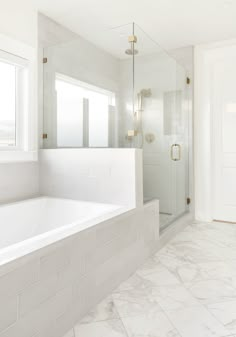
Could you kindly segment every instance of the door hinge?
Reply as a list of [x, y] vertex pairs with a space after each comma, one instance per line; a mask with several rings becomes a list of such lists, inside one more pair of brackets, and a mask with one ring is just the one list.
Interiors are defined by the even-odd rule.
[[187, 205], [189, 205], [191, 202], [191, 198], [189, 197], [185, 200], [187, 201]]
[[44, 57], [43, 60], [43, 64], [46, 64], [48, 61], [47, 57]]
[[186, 83], [189, 84], [190, 84], [191, 81], [189, 77], [186, 78]]
[[43, 139], [47, 139], [48, 136], [45, 132], [42, 136]]

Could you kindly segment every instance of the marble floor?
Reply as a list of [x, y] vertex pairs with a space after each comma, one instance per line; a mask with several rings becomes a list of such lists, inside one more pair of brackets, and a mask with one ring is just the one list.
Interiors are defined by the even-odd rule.
[[236, 337], [236, 225], [216, 223], [209, 224], [197, 223], [189, 226], [140, 268], [136, 272], [132, 277], [122, 284], [68, 333], [65, 337], [223, 337], [227, 336]]

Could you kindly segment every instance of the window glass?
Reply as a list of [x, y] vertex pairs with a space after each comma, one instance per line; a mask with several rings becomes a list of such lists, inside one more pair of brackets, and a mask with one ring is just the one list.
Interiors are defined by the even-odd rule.
[[16, 66], [2, 61], [0, 59], [0, 146], [16, 146]]
[[113, 120], [109, 114], [111, 115], [113, 111], [110, 107], [115, 105], [115, 94], [111, 92], [95, 86], [59, 74], [56, 76], [57, 116], [57, 147], [109, 147], [111, 142], [111, 133], [114, 129], [113, 125]]

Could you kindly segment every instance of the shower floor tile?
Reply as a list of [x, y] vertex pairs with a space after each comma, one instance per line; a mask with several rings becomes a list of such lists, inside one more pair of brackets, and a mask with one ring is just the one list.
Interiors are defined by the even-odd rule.
[[75, 326], [72, 333], [67, 336], [72, 337], [236, 337], [236, 259], [234, 254], [229, 254], [233, 248], [232, 237], [236, 238], [236, 225], [215, 223], [209, 224], [201, 224], [197, 223], [189, 226], [154, 256], [148, 259], [129, 279], [124, 282]]

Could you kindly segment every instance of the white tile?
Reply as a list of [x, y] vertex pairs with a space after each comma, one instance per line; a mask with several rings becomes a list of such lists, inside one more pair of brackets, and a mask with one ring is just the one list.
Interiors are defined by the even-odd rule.
[[180, 337], [177, 331], [171, 323], [164, 313], [158, 312], [159, 313], [152, 314], [146, 313], [146, 315], [132, 317], [128, 317], [122, 318], [124, 325], [129, 337]]
[[153, 300], [156, 300], [164, 311], [177, 310], [182, 309], [188, 307], [196, 306], [200, 305], [199, 301], [194, 298], [190, 292], [181, 285], [175, 285], [173, 286], [168, 286], [154, 287], [152, 290], [152, 296]]
[[41, 278], [46, 277], [51, 274], [54, 274], [62, 270], [68, 266], [70, 262], [69, 258], [68, 253], [67, 247], [64, 247], [56, 249], [52, 252], [47, 254], [40, 259], [40, 276]]
[[1, 302], [4, 298], [12, 296], [17, 294], [24, 290], [24, 289], [32, 284], [38, 280], [38, 275], [39, 267], [37, 259], [24, 265], [0, 277], [0, 300]]
[[214, 303], [233, 300], [236, 300], [236, 290], [232, 285], [232, 284], [223, 280], [219, 279], [212, 280], [208, 280], [200, 281], [190, 285], [186, 285], [191, 293], [196, 298], [204, 304]]
[[198, 280], [199, 276], [199, 270], [196, 264], [188, 261], [183, 257], [180, 257], [176, 255], [173, 251], [168, 251], [167, 248], [164, 252], [163, 249], [161, 252], [157, 254], [158, 257], [160, 261], [166, 268], [172, 272], [179, 281], [183, 283], [188, 282], [190, 282], [194, 280]]
[[19, 296], [19, 315], [22, 316], [51, 297], [56, 294], [58, 285], [58, 276], [53, 274], [46, 279], [36, 283], [32, 285], [23, 291]]
[[[14, 325], [10, 327], [1, 334], [0, 335], [2, 337], [32, 337], [38, 333], [40, 337], [40, 331], [44, 331], [47, 330], [55, 319], [59, 317], [68, 310], [72, 300], [72, 291], [70, 288], [66, 288], [57, 293], [56, 295], [44, 302], [35, 309], [31, 311], [20, 319], [16, 321]], [[44, 334], [41, 335], [44, 337]]]
[[11, 325], [16, 321], [17, 317], [17, 297], [15, 296], [6, 299], [0, 302], [0, 332], [2, 331]]
[[102, 321], [113, 319], [118, 319], [119, 317], [118, 313], [116, 308], [112, 297], [110, 296], [107, 297], [107, 298], [100, 303], [92, 310], [82, 319], [81, 323], [89, 323], [93, 322]]
[[214, 317], [203, 307], [190, 307], [192, 308], [187, 308], [180, 310], [168, 312], [168, 316], [173, 324], [177, 329], [182, 337], [217, 337], [228, 336], [229, 333], [222, 324], [217, 321], [215, 317]]
[[114, 302], [117, 309], [120, 317], [128, 317], [132, 316], [143, 315], [147, 312], [154, 313], [158, 312], [162, 310], [157, 300], [152, 293], [152, 289], [147, 287], [146, 289], [139, 289], [134, 288], [129, 290], [125, 290], [118, 293], [114, 293], [113, 296]]
[[94, 323], [84, 324], [79, 324], [75, 326], [75, 337], [127, 337], [127, 335], [121, 320], [107, 320], [109, 321], [92, 322]]
[[236, 301], [229, 301], [231, 302], [226, 302], [211, 304], [207, 306], [207, 308], [225, 327], [231, 333], [236, 333]]
[[129, 278], [125, 281], [120, 284], [119, 286], [114, 292], [126, 291], [136, 289], [144, 289], [152, 287], [152, 282], [143, 278], [137, 273], [135, 273]]
[[74, 334], [74, 329], [71, 329], [69, 332], [64, 335], [64, 337], [75, 337]]
[[137, 270], [137, 274], [143, 278], [143, 279], [148, 281], [150, 282], [152, 286], [169, 285], [179, 284], [180, 282], [169, 270], [160, 263], [158, 261], [152, 269], [147, 268], [146, 265]]

